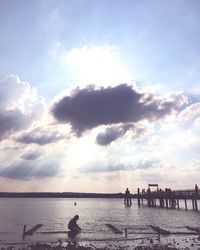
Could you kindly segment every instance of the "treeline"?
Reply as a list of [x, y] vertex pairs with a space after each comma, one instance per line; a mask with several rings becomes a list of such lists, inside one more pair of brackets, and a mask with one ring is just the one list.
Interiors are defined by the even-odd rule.
[[[66, 192], [0, 192], [0, 198], [124, 198], [124, 194], [122, 193], [112, 193], [114, 194], [106, 193], [84, 193]], [[132, 198], [136, 198], [137, 195], [130, 194]]]

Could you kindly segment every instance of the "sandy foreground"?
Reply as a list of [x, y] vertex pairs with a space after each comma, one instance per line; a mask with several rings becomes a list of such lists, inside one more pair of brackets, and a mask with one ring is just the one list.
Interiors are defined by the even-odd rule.
[[80, 242], [72, 242], [60, 240], [53, 242], [40, 242], [31, 244], [29, 243], [0, 243], [0, 250], [65, 250], [123, 250], [133, 250], [131, 249], [140, 250], [154, 250], [152, 249], [161, 250], [166, 250], [170, 249], [171, 250], [175, 249], [190, 250], [200, 250], [200, 236], [188, 237], [179, 236], [177, 237], [163, 237], [159, 239], [158, 237], [135, 238], [124, 240], [112, 240], [112, 239], [97, 241], [99, 240], [95, 240]]

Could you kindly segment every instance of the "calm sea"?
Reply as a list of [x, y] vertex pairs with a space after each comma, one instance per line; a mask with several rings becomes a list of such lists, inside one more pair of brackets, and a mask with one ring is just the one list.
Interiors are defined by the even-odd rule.
[[[128, 228], [128, 237], [132, 237], [134, 233], [147, 232], [151, 230], [147, 225], [152, 225], [173, 231], [184, 231], [186, 226], [198, 227], [200, 224], [200, 212], [196, 212], [191, 210], [185, 211], [184, 209], [176, 210], [170, 210], [158, 208], [149, 208], [145, 206], [138, 208], [136, 200], [134, 200], [132, 206], [128, 208], [125, 208], [122, 199], [90, 199], [84, 198], [80, 199], [58, 198], [0, 198], [0, 242], [21, 242], [22, 240], [23, 227], [26, 223], [27, 230], [38, 224], [44, 224], [37, 232], [48, 231], [67, 231], [67, 225], [69, 220], [77, 214], [80, 216], [78, 223], [82, 229], [82, 233], [78, 236], [80, 240], [104, 239], [118, 237], [122, 237], [119, 235], [115, 235], [105, 224], [112, 224], [124, 232], [125, 228]], [[52, 241], [60, 239], [67, 239], [67, 233], [47, 234], [43, 235], [38, 233], [31, 236], [27, 236], [23, 241], [28, 242], [35, 242], [42, 239]], [[191, 206], [188, 201], [188, 207], [190, 210]], [[181, 208], [184, 208], [183, 203]], [[76, 207], [74, 204], [76, 202]]]

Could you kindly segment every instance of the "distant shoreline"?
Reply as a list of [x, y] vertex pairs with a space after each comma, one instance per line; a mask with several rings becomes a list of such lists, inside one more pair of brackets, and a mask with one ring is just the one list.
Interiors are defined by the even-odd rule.
[[[121, 193], [111, 193], [113, 194], [107, 193], [89, 193], [71, 192], [0, 192], [0, 198], [124, 198], [125, 194]], [[131, 194], [131, 198], [137, 198], [137, 195], [135, 194]]]

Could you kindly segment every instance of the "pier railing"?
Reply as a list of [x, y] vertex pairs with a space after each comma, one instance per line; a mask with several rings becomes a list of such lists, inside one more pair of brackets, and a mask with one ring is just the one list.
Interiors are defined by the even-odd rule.
[[184, 200], [185, 202], [185, 208], [187, 211], [187, 202], [188, 200], [192, 201], [192, 209], [198, 211], [198, 205], [197, 200], [200, 200], [200, 191], [197, 186], [198, 185], [195, 185], [195, 189], [177, 190], [172, 191], [172, 190], [167, 188], [164, 190], [159, 189], [155, 191], [152, 191], [148, 188], [145, 192], [144, 188], [141, 193], [139, 187], [138, 189], [137, 196], [138, 202], [138, 206], [143, 205], [145, 199], [147, 202], [147, 206], [153, 207], [157, 206], [156, 202], [158, 201], [160, 207], [165, 208], [163, 207], [170, 208], [174, 208], [172, 209], [178, 208], [179, 210], [179, 200]]
[[139, 193], [139, 196], [142, 197], [146, 198], [147, 196], [151, 196], [157, 198], [155, 197], [160, 198], [161, 196], [165, 197], [169, 197], [173, 195], [174, 196], [177, 198], [181, 199], [182, 198], [190, 198], [196, 196], [198, 200], [199, 198], [200, 200], [200, 192], [197, 193], [193, 190], [179, 190], [177, 191], [172, 191], [172, 193], [164, 192], [166, 191], [160, 192], [154, 191], [150, 193], [145, 192], [143, 193]]

